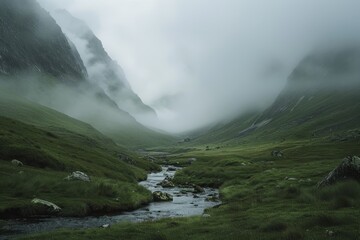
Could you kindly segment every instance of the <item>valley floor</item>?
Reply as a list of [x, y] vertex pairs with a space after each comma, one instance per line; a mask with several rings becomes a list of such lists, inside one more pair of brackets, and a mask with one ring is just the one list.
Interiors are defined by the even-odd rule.
[[[321, 138], [309, 140], [289, 140], [280, 142], [257, 142], [253, 144], [229, 144], [193, 147], [186, 150], [178, 147], [171, 149], [157, 149], [172, 153], [172, 157], [165, 159], [160, 159], [159, 163], [173, 164], [186, 167], [176, 174], [175, 181], [179, 183], [194, 183], [204, 186], [219, 187], [222, 205], [218, 207], [206, 210], [207, 215], [187, 218], [175, 218], [139, 223], [125, 223], [114, 225], [106, 229], [72, 230], [61, 230], [49, 233], [22, 237], [21, 239], [152, 239], [285, 239], [360, 239], [360, 184], [353, 181], [346, 181], [321, 189], [316, 188], [317, 183], [333, 169], [338, 166], [343, 158], [349, 155], [360, 155], [359, 140], [355, 139], [335, 142]], [[281, 157], [271, 157], [271, 152], [276, 149], [280, 150], [285, 154]], [[197, 158], [190, 166], [189, 158]]]

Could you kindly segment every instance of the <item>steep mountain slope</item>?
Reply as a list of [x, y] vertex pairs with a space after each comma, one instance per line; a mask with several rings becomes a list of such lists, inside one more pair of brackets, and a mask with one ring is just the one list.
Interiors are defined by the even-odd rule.
[[84, 79], [86, 76], [86, 71], [78, 53], [73, 49], [59, 27], [50, 15], [42, 9], [35, 0], [29, 0], [25, 1], [19, 0], [2, 0], [0, 11], [0, 74], [12, 74], [27, 70], [47, 73], [60, 78], [64, 78], [69, 76], [74, 80]]
[[[168, 142], [172, 138], [148, 129], [139, 123], [130, 115], [118, 107], [117, 103], [106, 94], [99, 84], [90, 81], [81, 58], [74, 44], [68, 40], [52, 17], [35, 1], [3, 0], [1, 4], [0, 15], [1, 30], [0, 40], [0, 77], [2, 88], [6, 91], [11, 91], [18, 96], [24, 96], [31, 100], [64, 113], [80, 120], [91, 124], [104, 133], [113, 138], [118, 143], [132, 147], [145, 146], [152, 146]], [[111, 64], [111, 60], [98, 42], [100, 51], [99, 59], [105, 59]], [[109, 79], [115, 78], [115, 72], [111, 72]]]
[[259, 140], [263, 141], [272, 140], [277, 140], [282, 141], [289, 138], [294, 139], [326, 137], [334, 141], [338, 140], [352, 138], [358, 136], [359, 123], [360, 119], [360, 97], [358, 93], [360, 89], [360, 50], [357, 48], [352, 48], [322, 52], [317, 52], [310, 55], [300, 62], [289, 78], [286, 86], [272, 105], [267, 109], [261, 113], [255, 113], [242, 116], [223, 126], [216, 128], [200, 137], [197, 141], [204, 143], [230, 141], [240, 141]]
[[54, 17], [66, 34], [74, 43], [80, 51], [81, 56], [89, 73], [89, 77], [92, 82], [100, 87], [109, 96], [117, 103], [120, 108], [128, 112], [138, 120], [143, 122], [149, 119], [156, 119], [156, 112], [151, 108], [143, 103], [141, 99], [134, 93], [126, 79], [125, 75], [122, 69], [115, 61], [111, 59], [100, 41], [86, 24], [73, 16], [65, 10], [58, 10], [53, 13]]

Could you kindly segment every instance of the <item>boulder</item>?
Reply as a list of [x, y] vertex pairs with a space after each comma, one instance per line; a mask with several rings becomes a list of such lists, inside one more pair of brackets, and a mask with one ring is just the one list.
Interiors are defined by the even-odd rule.
[[170, 194], [163, 192], [159, 191], [155, 191], [154, 193], [153, 191], [153, 200], [157, 202], [168, 201], [173, 201], [173, 196]]
[[340, 165], [338, 166], [328, 174], [325, 178], [320, 181], [317, 185], [319, 188], [322, 187], [333, 184], [339, 181], [346, 179], [353, 179], [359, 181], [360, 181], [360, 158], [356, 156], [351, 156], [344, 158]]
[[210, 196], [206, 198], [205, 201], [212, 202], [218, 202], [221, 200], [216, 196]]
[[73, 172], [68, 176], [64, 179], [69, 180], [78, 180], [88, 182], [90, 182], [90, 179], [88, 175], [80, 171], [76, 171], [74, 172]]
[[193, 186], [194, 190], [193, 192], [196, 193], [203, 193], [204, 191], [205, 190], [201, 187], [197, 185], [195, 185]]
[[189, 158], [188, 161], [189, 164], [192, 164], [195, 160], [196, 162], [196, 158]]
[[104, 224], [100, 227], [103, 228], [109, 228], [110, 226], [110, 224]]
[[171, 188], [175, 187], [175, 184], [170, 180], [166, 179], [164, 180], [158, 184], [164, 188]]
[[167, 171], [173, 171], [171, 172], [178, 170], [174, 167], [171, 167], [171, 166], [167, 168]]
[[10, 162], [14, 165], [20, 167], [24, 165], [21, 161], [14, 159]]
[[283, 152], [280, 150], [274, 150], [271, 152], [271, 156], [275, 157], [280, 158], [284, 156]]
[[48, 201], [36, 198], [35, 198], [30, 201], [34, 204], [39, 204], [45, 206], [51, 210], [51, 212], [55, 212], [56, 213], [61, 211], [62, 209], [58, 206], [55, 204]]

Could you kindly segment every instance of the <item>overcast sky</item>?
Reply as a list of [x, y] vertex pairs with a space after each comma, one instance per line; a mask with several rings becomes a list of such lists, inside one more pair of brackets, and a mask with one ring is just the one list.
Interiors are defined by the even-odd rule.
[[197, 0], [38, 0], [42, 5], [50, 11], [56, 8], [64, 8], [77, 17], [85, 21], [102, 41], [109, 55], [121, 65], [133, 90], [142, 98], [145, 103], [153, 107], [158, 113], [161, 123], [158, 127], [171, 131], [186, 130], [231, 117], [253, 108], [262, 108], [271, 103], [284, 86], [286, 78], [299, 61], [314, 47], [332, 43], [338, 43], [357, 36], [360, 31], [360, 0]]

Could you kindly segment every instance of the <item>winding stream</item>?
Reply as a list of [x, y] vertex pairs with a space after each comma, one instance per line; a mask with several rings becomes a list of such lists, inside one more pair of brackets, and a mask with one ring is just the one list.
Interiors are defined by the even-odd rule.
[[83, 228], [100, 227], [107, 224], [113, 224], [126, 221], [135, 222], [154, 220], [162, 218], [175, 217], [183, 217], [203, 214], [204, 210], [219, 204], [219, 202], [206, 201], [206, 198], [210, 195], [218, 195], [218, 189], [206, 188], [204, 193], [197, 193], [195, 198], [191, 188], [182, 188], [178, 187], [170, 188], [164, 188], [158, 185], [166, 176], [173, 177], [176, 171], [168, 171], [172, 168], [178, 170], [179, 168], [167, 166], [169, 167], [163, 167], [161, 172], [148, 174], [148, 180], [138, 183], [153, 192], [156, 191], [161, 191], [173, 195], [173, 202], [153, 202], [148, 205], [136, 210], [122, 213], [117, 215], [109, 215], [94, 217], [93, 216], [80, 218], [63, 218], [59, 217], [28, 220], [11, 220], [5, 228], [13, 234], [6, 236], [0, 236], [0, 239], [8, 239], [19, 234], [27, 234], [54, 230], [61, 228], [73, 228], [71, 229]]

